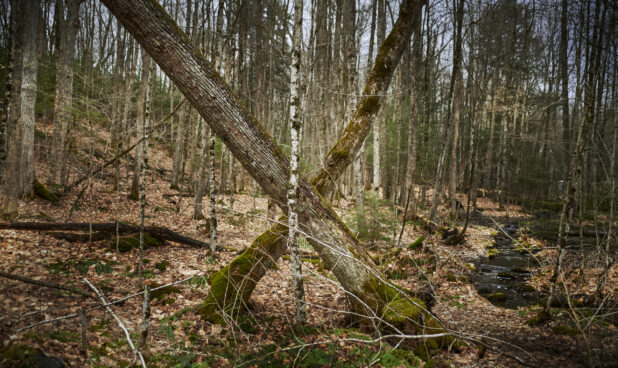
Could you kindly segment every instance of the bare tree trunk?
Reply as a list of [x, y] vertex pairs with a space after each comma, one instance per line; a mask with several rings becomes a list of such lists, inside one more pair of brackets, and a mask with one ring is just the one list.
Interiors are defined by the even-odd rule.
[[[416, 209], [414, 183], [414, 177], [416, 166], [417, 145], [416, 134], [416, 130], [419, 112], [420, 89], [421, 79], [419, 73], [412, 73], [411, 77], [410, 98], [410, 108], [409, 117], [410, 123], [408, 133], [408, 149], [406, 170], [405, 177], [405, 185], [401, 188], [400, 197], [400, 205], [412, 206], [412, 214], [416, 214]], [[411, 63], [413, 67], [419, 67], [422, 56], [422, 39], [421, 28], [422, 22], [420, 20], [416, 22], [413, 36], [412, 55], [412, 59]]]
[[297, 238], [298, 234], [298, 223], [297, 202], [299, 187], [299, 170], [298, 166], [300, 153], [301, 113], [301, 77], [300, 73], [301, 63], [303, 0], [294, 0], [294, 27], [293, 32], [290, 103], [291, 143], [290, 178], [287, 196], [288, 212], [288, 246], [290, 250], [296, 312], [295, 316], [297, 325], [302, 325], [306, 323], [306, 305], [302, 269], [302, 262], [299, 255]]
[[[114, 94], [116, 99], [113, 104], [112, 109], [112, 125], [110, 137], [110, 145], [113, 153], [118, 154], [122, 145], [121, 144], [120, 133], [122, 129], [121, 113], [122, 103], [121, 105], [123, 88], [123, 75], [125, 67], [125, 37], [121, 36], [123, 30], [119, 21], [117, 24], [117, 38], [116, 65], [113, 72]], [[114, 171], [115, 175], [114, 180], [114, 190], [118, 191], [120, 183], [120, 162], [118, 159], [114, 165]]]
[[[561, 95], [562, 103], [562, 117], [564, 149], [565, 152], [570, 152], [570, 134], [569, 111], [568, 80], [569, 75], [568, 70], [567, 50], [568, 46], [568, 30], [567, 26], [568, 4], [568, 0], [562, 0], [562, 4], [560, 24], [560, 48], [559, 52], [561, 81], [562, 81]], [[567, 164], [565, 172], [568, 172], [568, 160], [564, 160]]]
[[[444, 145], [439, 158], [434, 188], [434, 192], [430, 214], [430, 220], [433, 221], [435, 217], [439, 200], [439, 196], [442, 192], [442, 183], [444, 172], [444, 168], [449, 144], [456, 146], [457, 142], [454, 138], [458, 135], [456, 124], [459, 118], [459, 110], [457, 106], [460, 102], [460, 94], [454, 92], [459, 91], [459, 85], [461, 82], [460, 73], [462, 54], [462, 38], [463, 12], [464, 0], [459, 0], [455, 13], [456, 32], [455, 37], [455, 48], [453, 56], [453, 68], [451, 76], [451, 80], [447, 98], [447, 109], [443, 135], [443, 141], [448, 143]], [[456, 162], [456, 147], [453, 147], [451, 160]], [[454, 110], [454, 116], [453, 127], [450, 126], [450, 118]], [[455, 174], [456, 176], [456, 168], [454, 168]], [[456, 180], [452, 185], [456, 185]], [[454, 193], [450, 194], [453, 198]]]
[[[495, 93], [492, 93], [491, 98], [492, 102], [490, 124], [489, 136], [488, 147], [486, 154], [485, 163], [485, 168], [483, 185], [485, 189], [490, 189], [492, 186], [493, 158], [494, 154], [493, 154], [495, 127], [496, 97]], [[495, 78], [493, 83], [492, 81], [492, 90], [495, 91]]]
[[144, 140], [141, 144], [142, 148], [142, 153], [143, 163], [141, 163], [141, 179], [140, 202], [140, 221], [139, 244], [138, 278], [139, 287], [142, 288], [143, 274], [143, 261], [144, 239], [144, 227], [146, 203], [146, 176], [148, 161], [147, 151], [148, 147], [150, 111], [150, 78], [154, 71], [154, 64], [151, 69], [151, 62], [150, 57], [146, 57], [143, 61], [142, 78], [145, 79], [146, 87], [145, 95], [143, 103], [144, 111], [142, 120], [139, 124], [143, 125], [143, 132]]
[[23, 4], [15, 0], [10, 0], [11, 10], [9, 18], [8, 31], [8, 54], [5, 90], [4, 95], [2, 116], [0, 118], [0, 188], [2, 187], [9, 144], [9, 140], [10, 136], [17, 125], [20, 107], [21, 73], [21, 45], [22, 39], [20, 30], [22, 26], [21, 18], [23, 17]]
[[464, 0], [460, 0], [455, 11], [456, 25], [455, 44], [453, 73], [457, 73], [453, 76], [455, 83], [451, 107], [453, 110], [453, 119], [451, 148], [449, 190], [451, 215], [456, 218], [457, 212], [457, 200], [456, 195], [458, 180], [458, 165], [457, 148], [459, 140], [460, 119], [463, 101], [463, 84], [461, 68], [462, 58], [462, 48], [463, 36], [462, 32], [464, 7]]
[[200, 117], [201, 135], [201, 151], [199, 163], [199, 172], [195, 191], [194, 208], [193, 218], [200, 220], [205, 218], [203, 212], [203, 198], [206, 187], [206, 176], [208, 164], [209, 145], [208, 136], [208, 126]]
[[599, 79], [599, 74], [602, 48], [603, 33], [603, 26], [605, 22], [605, 11], [599, 24], [601, 3], [595, 7], [594, 26], [592, 40], [590, 61], [585, 89], [585, 98], [584, 102], [585, 114], [584, 118], [580, 125], [577, 138], [576, 145], [571, 157], [570, 169], [566, 180], [565, 197], [560, 219], [558, 238], [558, 256], [555, 264], [553, 273], [550, 279], [549, 296], [542, 312], [544, 317], [548, 316], [551, 305], [560, 273], [567, 243], [567, 237], [570, 230], [570, 224], [577, 191], [576, 181], [583, 175], [583, 170], [586, 147], [588, 143], [590, 129], [594, 122], [595, 118], [595, 102], [596, 98], [595, 87]]
[[9, 119], [7, 147], [7, 155], [3, 183], [0, 189], [0, 214], [12, 216], [18, 213], [18, 199], [24, 195], [31, 192], [34, 175], [34, 141], [35, 119], [35, 104], [37, 89], [37, 78], [38, 56], [37, 48], [38, 26], [40, 10], [40, 2], [35, 0], [27, 0], [23, 2], [23, 13], [18, 11], [18, 22], [22, 24], [19, 28], [21, 34], [16, 35], [23, 39], [16, 45], [20, 49], [15, 51], [15, 56], [20, 58], [20, 73], [21, 79], [19, 100], [19, 104], [18, 119]]
[[[144, 112], [145, 108], [146, 96], [148, 95], [149, 85], [149, 79], [151, 58], [143, 50], [142, 55], [142, 67], [139, 91], [136, 110], [137, 108], [137, 128], [136, 137], [139, 139], [144, 136], [145, 118]], [[142, 145], [137, 146], [135, 167], [134, 169], [130, 194], [130, 198], [135, 201], [139, 199], [140, 174], [143, 163], [144, 149], [143, 143]]]
[[[135, 71], [140, 48], [135, 46], [134, 38], [130, 37], [129, 48], [127, 63], [130, 63], [130, 67], [124, 77], [128, 79], [125, 89], [121, 128], [124, 132], [128, 131], [130, 108], [133, 95], [133, 86], [135, 82]], [[124, 146], [124, 144], [130, 145], [130, 135], [123, 139], [121, 134], [119, 138], [119, 145], [118, 149], [121, 150]], [[127, 173], [126, 177], [128, 180], [128, 164], [127, 167]]]
[[[56, 64], [56, 93], [54, 101], [54, 129], [50, 161], [51, 165], [48, 180], [52, 183], [59, 183], [66, 184], [68, 177], [64, 171], [67, 151], [70, 127], [72, 122], [73, 61], [75, 50], [76, 37], [79, 27], [79, 10], [82, 0], [56, 0], [57, 21], [59, 21], [58, 28], [60, 33], [59, 40], [58, 54]], [[64, 3], [67, 3], [67, 14], [65, 19], [64, 12]]]
[[215, 135], [214, 131], [210, 128], [209, 149], [209, 175], [208, 186], [209, 184], [210, 212], [209, 218], [210, 226], [210, 248], [211, 254], [215, 254], [217, 242], [217, 228], [216, 205], [215, 173]]
[[[373, 126], [373, 176], [372, 185], [378, 196], [381, 197], [381, 191], [382, 187], [381, 178], [381, 142], [383, 139], [381, 136], [381, 126], [385, 117], [385, 109], [382, 108], [377, 121]], [[377, 40], [378, 44], [382, 44], [384, 42], [386, 29], [386, 7], [385, 0], [377, 0], [377, 8], [378, 12], [377, 21]]]

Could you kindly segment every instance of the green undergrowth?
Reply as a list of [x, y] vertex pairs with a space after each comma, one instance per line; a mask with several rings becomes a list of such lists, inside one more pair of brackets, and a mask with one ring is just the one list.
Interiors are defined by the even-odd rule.
[[56, 262], [48, 264], [45, 267], [49, 270], [55, 273], [63, 273], [66, 275], [70, 275], [77, 271], [78, 272], [83, 275], [88, 273], [88, 269], [93, 266], [95, 271], [98, 275], [110, 273], [114, 271], [112, 266], [118, 264], [117, 262], [108, 261], [95, 258], [79, 259], [75, 258], [71, 258], [65, 261], [57, 260]]
[[308, 348], [301, 346], [283, 349], [279, 345], [273, 344], [262, 347], [256, 353], [244, 355], [240, 364], [248, 364], [253, 367], [263, 368], [270, 367], [292, 367], [319, 368], [324, 367], [343, 368], [365, 366], [378, 363], [382, 367], [388, 368], [395, 367], [423, 367], [423, 361], [410, 350], [388, 348], [380, 350], [374, 345], [356, 345], [352, 347], [343, 347], [336, 342], [322, 344]]
[[319, 341], [325, 336], [317, 334], [317, 330], [310, 326], [306, 326], [302, 329], [288, 329], [283, 333], [275, 334], [273, 343], [260, 346], [250, 352], [239, 353], [237, 346], [233, 341], [214, 340], [203, 346], [187, 344], [194, 350], [183, 349], [182, 353], [174, 354], [167, 352], [154, 356], [148, 364], [157, 367], [185, 367], [196, 368], [218, 366], [222, 360], [237, 366], [244, 366], [261, 368], [274, 367], [289, 367], [318, 368], [326, 367], [341, 368], [349, 368], [374, 365], [387, 368], [404, 367], [427, 367], [423, 360], [410, 349], [401, 349], [360, 342], [352, 343], [344, 339], [351, 338], [363, 340], [371, 340], [369, 336], [354, 329], [335, 329], [324, 331], [326, 336], [336, 337], [332, 342], [328, 337], [324, 343], [311, 344], [315, 341]]
[[359, 240], [371, 248], [378, 242], [394, 242], [394, 237], [395, 229], [400, 226], [391, 203], [378, 197], [373, 193], [366, 193], [363, 208], [354, 207], [352, 211], [352, 215], [345, 218], [346, 225], [350, 227], [357, 236]]

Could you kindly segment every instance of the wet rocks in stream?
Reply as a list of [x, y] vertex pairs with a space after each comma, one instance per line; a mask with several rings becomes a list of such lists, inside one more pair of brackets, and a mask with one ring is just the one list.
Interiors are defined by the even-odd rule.
[[494, 243], [487, 257], [475, 260], [476, 273], [474, 277], [474, 283], [478, 293], [494, 304], [502, 307], [513, 308], [534, 304], [539, 302], [542, 296], [527, 283], [534, 270], [538, 265], [529, 251], [522, 252], [514, 240], [518, 237], [519, 230], [517, 223], [511, 223], [500, 229], [494, 237]]

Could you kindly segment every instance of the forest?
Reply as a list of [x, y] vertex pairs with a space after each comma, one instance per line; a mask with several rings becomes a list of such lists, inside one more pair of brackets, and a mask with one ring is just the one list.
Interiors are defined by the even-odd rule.
[[618, 363], [618, 222], [617, 218], [618, 74], [618, 5], [609, 0], [0, 0], [0, 211], [0, 367], [319, 367], [616, 367]]

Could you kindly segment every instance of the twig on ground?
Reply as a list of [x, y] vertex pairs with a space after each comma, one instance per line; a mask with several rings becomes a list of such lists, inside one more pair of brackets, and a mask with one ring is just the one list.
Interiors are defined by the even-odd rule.
[[128, 343], [134, 355], [134, 360], [139, 357], [142, 367], [147, 368], [143, 356], [139, 350], [135, 347], [132, 341], [129, 333], [123, 322], [119, 318], [113, 311], [107, 302], [105, 298], [101, 292], [86, 278], [83, 278], [84, 282], [97, 294], [102, 303], [102, 304], [106, 305], [106, 309], [114, 318], [124, 333]]
[[[46, 324], [52, 323], [63, 320], [77, 317], [81, 314], [77, 313], [71, 314], [52, 319], [40, 321], [36, 323], [29, 325], [15, 331], [17, 333], [25, 331], [41, 325]], [[113, 301], [108, 303], [105, 303], [89, 309], [86, 311], [89, 312], [123, 302], [131, 298], [139, 296], [145, 292], [141, 292], [135, 293]], [[150, 292], [157, 291], [157, 290], [183, 283], [195, 277], [205, 276], [203, 275], [195, 275], [190, 277], [177, 281], [164, 285], [151, 289]]]

